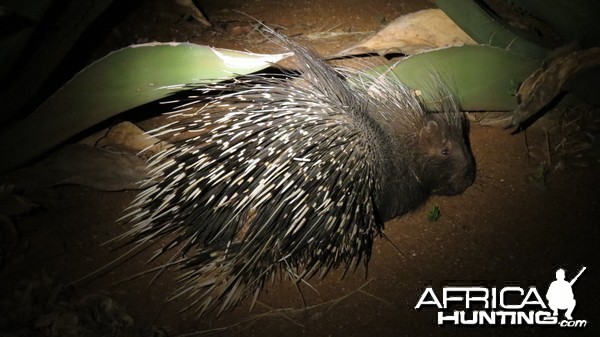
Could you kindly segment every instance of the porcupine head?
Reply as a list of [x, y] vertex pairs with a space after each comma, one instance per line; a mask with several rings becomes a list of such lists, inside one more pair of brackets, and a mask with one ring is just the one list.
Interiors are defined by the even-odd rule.
[[[391, 113], [394, 117], [389, 121], [380, 122], [387, 130], [387, 141], [383, 147], [389, 147], [390, 155], [386, 163], [387, 167], [384, 173], [384, 180], [388, 182], [382, 190], [381, 205], [381, 216], [385, 221], [415, 209], [425, 201], [431, 194], [444, 195], [458, 195], [475, 182], [475, 163], [468, 138], [468, 124], [456, 101], [455, 96], [438, 75], [430, 77], [433, 82], [430, 99], [425, 102], [421, 99], [407, 107], [400, 108]], [[401, 90], [407, 90], [403, 95], [414, 95], [414, 91], [403, 88]]]
[[154, 239], [163, 242], [155, 257], [167, 251], [174, 251], [171, 264], [180, 269], [180, 287], [173, 296], [188, 298], [199, 313], [216, 308], [221, 312], [251, 295], [256, 299], [265, 282], [280, 273], [296, 283], [313, 275], [325, 276], [330, 269], [354, 267], [369, 260], [373, 239], [381, 232], [384, 221], [416, 209], [430, 194], [455, 194], [464, 191], [474, 180], [474, 162], [466, 140], [465, 122], [453, 99], [442, 90], [436, 112], [429, 112], [417, 97], [397, 80], [356, 71], [334, 69], [308, 50], [285, 37], [272, 32], [278, 42], [294, 53], [301, 76], [250, 76], [225, 83], [201, 87], [169, 115], [176, 120], [150, 134], [166, 136], [190, 135], [154, 156], [150, 161], [154, 184], [139, 194], [128, 209], [130, 229], [120, 237], [143, 246]]

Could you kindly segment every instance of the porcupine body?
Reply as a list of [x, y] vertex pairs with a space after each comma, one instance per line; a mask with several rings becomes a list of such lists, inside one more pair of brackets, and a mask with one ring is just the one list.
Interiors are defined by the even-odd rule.
[[432, 194], [458, 194], [473, 183], [475, 172], [474, 161], [465, 138], [464, 119], [451, 98], [440, 96], [439, 112], [427, 112], [410, 91], [396, 81], [373, 77], [357, 72], [351, 74], [332, 68], [306, 49], [282, 36], [277, 36], [281, 43], [294, 53], [301, 76], [250, 76], [227, 83], [198, 88], [198, 96], [191, 96], [172, 113], [175, 121], [151, 133], [186, 138], [151, 158], [150, 165], [156, 183], [140, 193], [128, 209], [131, 228], [121, 237], [140, 243], [155, 239], [168, 239], [167, 244], [156, 252], [156, 256], [169, 250], [176, 251], [172, 259], [181, 271], [181, 286], [174, 296], [189, 297], [199, 313], [216, 308], [220, 311], [231, 307], [247, 296], [257, 296], [266, 281], [279, 272], [296, 281], [340, 267], [347, 269], [368, 262], [374, 238], [380, 233], [385, 221], [415, 209]]

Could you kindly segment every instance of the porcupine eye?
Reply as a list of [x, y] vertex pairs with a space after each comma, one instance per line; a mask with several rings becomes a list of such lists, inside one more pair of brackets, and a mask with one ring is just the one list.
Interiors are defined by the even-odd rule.
[[447, 148], [445, 148], [441, 151], [442, 155], [447, 156], [450, 154], [450, 150]]

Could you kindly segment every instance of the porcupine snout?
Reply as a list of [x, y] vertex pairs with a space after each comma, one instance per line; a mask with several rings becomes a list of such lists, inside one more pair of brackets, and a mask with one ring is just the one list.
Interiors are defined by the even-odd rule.
[[449, 165], [451, 173], [446, 183], [433, 190], [433, 194], [442, 195], [456, 195], [463, 192], [474, 183], [475, 177], [475, 162], [472, 154], [470, 150], [466, 148], [463, 143], [462, 149], [458, 151], [455, 157]]

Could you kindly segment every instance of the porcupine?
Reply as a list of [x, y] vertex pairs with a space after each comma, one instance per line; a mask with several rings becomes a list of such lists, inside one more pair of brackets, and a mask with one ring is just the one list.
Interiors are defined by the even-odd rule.
[[419, 99], [398, 81], [331, 67], [302, 45], [273, 32], [279, 42], [294, 54], [300, 75], [247, 76], [224, 84], [215, 84], [198, 88], [198, 95], [192, 95], [171, 113], [177, 120], [149, 133], [154, 135], [187, 137], [149, 159], [151, 174], [156, 183], [139, 194], [129, 207], [126, 216], [132, 227], [119, 238], [142, 244], [151, 240], [169, 238], [169, 242], [155, 253], [155, 257], [167, 251], [176, 251], [172, 259], [180, 270], [181, 286], [172, 297], [186, 296], [199, 313], [219, 307], [219, 314], [251, 294], [256, 299], [265, 282], [279, 272], [297, 282], [317, 274], [322, 277], [331, 269], [340, 268], [350, 269], [369, 262], [374, 238], [381, 234], [384, 222], [415, 209], [432, 194], [458, 195], [474, 182], [475, 164], [466, 139], [465, 119], [447, 90], [440, 90], [439, 101], [434, 109], [427, 110]]

